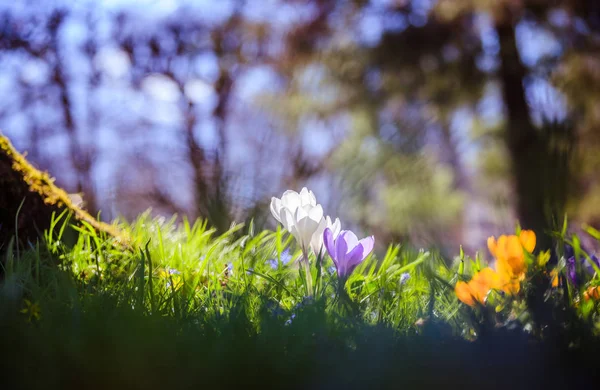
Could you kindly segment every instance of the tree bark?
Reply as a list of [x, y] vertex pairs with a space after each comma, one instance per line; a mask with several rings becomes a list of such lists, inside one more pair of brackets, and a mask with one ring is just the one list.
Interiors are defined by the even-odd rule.
[[516, 210], [521, 228], [534, 230], [538, 238], [538, 249], [547, 249], [552, 245], [548, 230], [551, 226], [549, 221], [555, 211], [547, 208], [544, 178], [548, 176], [548, 150], [547, 137], [542, 137], [533, 125], [525, 95], [524, 81], [526, 70], [519, 57], [515, 34], [515, 26], [518, 18], [513, 10], [507, 8], [497, 14], [495, 22], [500, 44], [500, 79], [503, 90], [503, 97], [506, 110], [507, 120], [505, 135], [505, 140], [511, 161], [514, 181], [516, 202]]
[[45, 173], [38, 170], [28, 163], [24, 157], [14, 149], [8, 138], [0, 134], [0, 251], [5, 251], [13, 238], [20, 247], [25, 247], [30, 243], [35, 243], [43, 237], [43, 232], [50, 228], [53, 212], [57, 216], [66, 210], [75, 218], [74, 224], [84, 221], [91, 225], [97, 232], [106, 234], [125, 246], [129, 245], [127, 236], [115, 227], [98, 221], [81, 208], [76, 206], [66, 192], [53, 184], [53, 179]]

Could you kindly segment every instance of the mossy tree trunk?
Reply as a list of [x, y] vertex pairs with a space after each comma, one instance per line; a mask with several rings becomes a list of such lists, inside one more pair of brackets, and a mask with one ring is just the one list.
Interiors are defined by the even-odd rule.
[[7, 138], [0, 134], [0, 252], [6, 251], [8, 245], [13, 238], [18, 245], [25, 246], [29, 243], [34, 243], [42, 238], [44, 232], [50, 227], [53, 213], [57, 216], [66, 210], [74, 217], [74, 223], [85, 221], [98, 231], [105, 233], [122, 243], [126, 242], [126, 237], [115, 227], [98, 221], [84, 210], [73, 203], [69, 195], [63, 190], [55, 185], [52, 178], [47, 174], [38, 170], [28, 163], [24, 156], [17, 152]]

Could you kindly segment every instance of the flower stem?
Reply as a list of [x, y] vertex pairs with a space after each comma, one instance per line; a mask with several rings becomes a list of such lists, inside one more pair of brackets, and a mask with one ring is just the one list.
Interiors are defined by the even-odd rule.
[[310, 297], [313, 295], [312, 276], [310, 269], [308, 254], [307, 250], [304, 248], [302, 249], [303, 255], [303, 262], [305, 270], [306, 284], [308, 292], [308, 296]]
[[346, 290], [345, 285], [348, 278], [344, 277], [338, 279], [338, 298], [340, 306], [343, 310], [347, 311], [347, 313], [353, 316], [359, 316], [359, 309], [357, 304], [351, 299]]

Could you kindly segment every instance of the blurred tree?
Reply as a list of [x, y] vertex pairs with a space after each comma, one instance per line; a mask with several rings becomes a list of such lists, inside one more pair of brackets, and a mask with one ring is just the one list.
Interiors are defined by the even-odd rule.
[[[16, 107], [9, 107], [12, 115], [22, 115], [21, 111], [33, 113], [28, 120], [30, 136], [34, 159], [39, 158], [39, 144], [42, 137], [41, 127], [48, 130], [53, 127], [65, 130], [68, 135], [69, 143], [68, 160], [75, 173], [74, 192], [84, 193], [88, 210], [94, 215], [98, 212], [91, 174], [93, 162], [95, 158], [94, 145], [90, 142], [85, 146], [80, 143], [80, 138], [93, 138], [93, 132], [84, 133], [73, 113], [74, 109], [70, 91], [73, 87], [64, 59], [63, 46], [60, 41], [59, 31], [68, 14], [67, 10], [60, 8], [21, 15], [5, 10], [0, 23], [0, 51], [17, 52], [17, 58], [24, 58], [24, 62], [45, 69], [48, 74], [46, 78], [30, 80], [24, 82], [21, 100], [16, 103]], [[50, 109], [61, 115], [41, 115], [41, 112]], [[37, 106], [41, 102], [45, 107]], [[2, 112], [6, 116], [9, 112]], [[54, 121], [49, 120], [54, 116]]]
[[[177, 10], [153, 16], [132, 6], [110, 11], [101, 5], [69, 6], [56, 0], [37, 7], [2, 6], [3, 22], [0, 28], [0, 60], [4, 64], [9, 85], [15, 78], [23, 80], [0, 105], [0, 124], [41, 166], [58, 173], [59, 182], [72, 191], [82, 193], [87, 206], [94, 214], [101, 208], [112, 218], [122, 213], [131, 218], [151, 205], [160, 213], [175, 213], [205, 218], [220, 232], [228, 229], [232, 221], [256, 217], [269, 211], [256, 206], [282, 187], [282, 182], [297, 185], [319, 171], [319, 164], [308, 158], [294, 136], [272, 130], [273, 124], [262, 118], [270, 117], [263, 105], [250, 106], [242, 100], [246, 89], [253, 89], [249, 75], [258, 69], [267, 72], [282, 35], [267, 21], [251, 17], [261, 6], [259, 2], [233, 1], [220, 7], [215, 14], [200, 12], [192, 2], [181, 1]], [[240, 159], [240, 149], [248, 154]]]
[[[6, 97], [0, 104], [0, 125], [29, 151], [33, 160], [55, 172], [71, 191], [83, 192], [89, 206], [132, 217], [150, 205], [162, 212], [204, 217], [222, 231], [234, 220], [264, 219], [269, 197], [286, 188], [323, 185], [319, 200], [330, 203], [326, 212], [332, 214], [336, 203], [347, 227], [364, 227], [379, 237], [378, 242], [412, 239], [418, 245], [438, 243], [454, 252], [458, 241], [470, 248], [480, 247], [488, 234], [511, 229], [516, 216], [524, 227], [537, 230], [541, 247], [549, 245], [543, 234], [567, 209], [579, 222], [599, 222], [600, 180], [597, 173], [598, 114], [598, 7], [593, 0], [554, 1], [518, 0], [287, 0], [222, 1], [211, 5], [210, 12], [189, 0], [163, 12], [133, 6], [109, 9], [105, 5], [67, 6], [58, 1], [39, 7], [2, 6], [3, 22], [0, 28], [0, 60], [4, 71], [0, 89]], [[27, 138], [17, 133], [27, 128]]]
[[[576, 190], [575, 182], [595, 183], [594, 174], [581, 175], [578, 165], [594, 167], [593, 157], [583, 157], [586, 150], [577, 139], [596, 145], [585, 124], [552, 84], [554, 76], [577, 55], [564, 53], [587, 51], [598, 43], [598, 33], [591, 26], [598, 26], [598, 8], [589, 1], [450, 1], [354, 1], [314, 0], [312, 18], [288, 35], [288, 56], [281, 61], [281, 66], [297, 79], [308, 73], [317, 80], [326, 101], [308, 91], [303, 96], [315, 103], [289, 107], [291, 111], [312, 112], [322, 116], [347, 114], [352, 130], [331, 161], [333, 167], [345, 172], [355, 216], [372, 230], [389, 233], [388, 238], [429, 237], [443, 244], [467, 240], [461, 233], [470, 231], [464, 210], [484, 196], [492, 206], [514, 209], [521, 226], [537, 231], [541, 249], [550, 246], [548, 231], [561, 222], [568, 203], [576, 208], [584, 194]], [[474, 166], [464, 154], [465, 143], [473, 148], [480, 163]], [[589, 72], [561, 72], [576, 80], [589, 78]], [[498, 101], [500, 108], [491, 120], [485, 106]], [[578, 105], [596, 106], [593, 99], [583, 98]], [[544, 103], [539, 98], [542, 88], [551, 93]]]

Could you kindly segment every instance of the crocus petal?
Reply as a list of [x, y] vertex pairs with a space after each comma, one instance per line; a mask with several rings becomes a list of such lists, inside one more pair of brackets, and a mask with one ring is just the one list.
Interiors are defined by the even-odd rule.
[[495, 267], [497, 271], [503, 278], [508, 279], [512, 278], [513, 275], [512, 268], [505, 258], [497, 258], [496, 262]]
[[512, 235], [506, 237], [506, 253], [509, 258], [523, 258], [523, 247], [520, 239], [516, 236]]
[[591, 286], [585, 291], [583, 295], [585, 300], [587, 301], [591, 299], [596, 300], [600, 299], [600, 288], [597, 286]]
[[342, 230], [342, 231], [335, 241], [335, 250], [337, 258], [340, 263], [345, 263], [346, 261], [346, 255], [348, 252], [348, 244], [346, 240], [346, 236], [349, 234], [348, 230]]
[[320, 223], [320, 221], [309, 218], [305, 225], [306, 229], [305, 235], [306, 241], [306, 245], [310, 245], [310, 243], [314, 235], [314, 234], [318, 228]]
[[365, 259], [364, 250], [363, 246], [359, 244], [350, 251], [346, 256], [345, 267], [345, 271], [347, 275], [350, 275], [359, 264]]
[[298, 240], [304, 251], [309, 246], [312, 236], [314, 232], [318, 226], [318, 223], [308, 217], [297, 220], [296, 225], [300, 239]]
[[[374, 236], [365, 238], [359, 241], [354, 233], [347, 230], [342, 230], [336, 238], [334, 232], [329, 225], [323, 233], [323, 238], [324, 244], [337, 269], [338, 276], [341, 278], [347, 277], [368, 255], [372, 251], [374, 243]], [[328, 218], [328, 223], [331, 221]]]
[[568, 259], [569, 258], [575, 256], [574, 249], [571, 245], [567, 244], [565, 244], [564, 247], [564, 257]]
[[[483, 269], [475, 274], [469, 283], [462, 282], [458, 282], [455, 287], [455, 292], [459, 300], [473, 307], [478, 302], [485, 305], [486, 298], [491, 289], [504, 289], [506, 281], [503, 276], [491, 268], [488, 267]], [[511, 292], [515, 289], [514, 285], [511, 281], [510, 285], [511, 289], [506, 289]], [[517, 280], [516, 289], [520, 288]]]
[[574, 256], [567, 259], [566, 264], [567, 272], [567, 276], [570, 282], [575, 286], [577, 286], [579, 281], [577, 276], [576, 265], [576, 261]]
[[554, 287], [558, 287], [559, 283], [558, 274], [558, 270], [555, 269], [550, 272], [551, 280], [551, 286]]
[[273, 197], [272, 196], [270, 206], [270, 210], [274, 218], [279, 222], [281, 222], [280, 212], [282, 207], [280, 199]]
[[332, 224], [331, 221], [328, 216], [328, 225], [332, 230], [334, 237], [337, 237], [339, 234], [341, 230], [341, 223], [338, 217]]
[[333, 261], [337, 269], [338, 268], [337, 253], [332, 230], [330, 228], [326, 228], [323, 235], [324, 243], [324, 245], [326, 249]]
[[596, 255], [592, 255], [588, 257], [587, 258], [584, 254], [582, 257], [583, 257], [582, 263], [584, 268], [587, 273], [591, 275], [595, 274], [595, 269], [593, 265], [594, 264], [599, 267], [599, 261]]
[[525, 273], [526, 269], [526, 261], [522, 246], [520, 240], [515, 236], [510, 236], [507, 242], [508, 245], [507, 250], [508, 255], [506, 259], [512, 269], [513, 275], [518, 276]]
[[335, 247], [336, 256], [338, 263], [338, 274], [343, 274], [342, 270], [345, 270], [346, 266], [346, 255], [348, 252], [348, 245], [346, 241], [346, 236], [348, 232], [346, 231], [342, 231], [335, 241]]
[[298, 221], [309, 216], [310, 206], [305, 206], [307, 207], [298, 207], [294, 212], [294, 218], [297, 222]]
[[[493, 256], [497, 258], [502, 257], [506, 257], [506, 254], [504, 249], [505, 247], [505, 236], [503, 235], [497, 238], [493, 238], [493, 240], [491, 243], [491, 249], [493, 249]], [[490, 244], [488, 244], [488, 249], [490, 249]]]
[[472, 279], [483, 285], [487, 286], [488, 290], [493, 288], [494, 289], [498, 289], [502, 287], [502, 276], [492, 269], [493, 268], [486, 267], [476, 274]]
[[[358, 265], [361, 264], [372, 250], [373, 246], [370, 237], [357, 242], [359, 243], [346, 255], [347, 257], [346, 265], [348, 274], [351, 274]], [[364, 243], [367, 247], [362, 244]]]
[[325, 229], [329, 226], [327, 225], [327, 221], [324, 217], [319, 224], [311, 239], [311, 248], [313, 252], [317, 255], [320, 253], [323, 245], [323, 236]]
[[359, 243], [357, 236], [351, 231], [345, 231], [344, 238], [347, 248], [347, 252], [345, 253], [348, 253], [356, 247]]
[[459, 281], [455, 286], [455, 293], [458, 299], [464, 303], [470, 306], [475, 306], [475, 301], [471, 290], [468, 284], [463, 281]]
[[318, 205], [314, 206], [310, 206], [310, 209], [307, 210], [309, 218], [317, 222], [318, 224], [323, 218], [323, 210], [321, 205]]
[[324, 220], [325, 218], [326, 227], [332, 228], [332, 222], [330, 216], [325, 216]]
[[322, 251], [324, 251], [323, 244], [323, 235], [326, 228], [330, 228], [333, 233], [333, 238], [336, 238], [339, 233], [340, 225], [341, 225], [339, 219], [336, 219], [336, 221], [333, 225], [329, 216], [325, 216], [327, 217], [321, 219], [319, 226], [313, 235], [311, 242], [311, 247], [314, 253], [318, 254]]
[[296, 209], [301, 205], [301, 201], [300, 197], [298, 193], [292, 190], [286, 190], [282, 196], [281, 201], [283, 207], [286, 207], [290, 209], [290, 211], [295, 212]]
[[495, 238], [496, 237], [489, 237], [487, 241], [488, 248], [493, 257], [497, 257], [496, 253], [497, 251], [497, 242]]
[[290, 228], [295, 225], [295, 221], [296, 221], [292, 211], [286, 207], [282, 207], [281, 211], [280, 212], [280, 219], [285, 229], [291, 232]]
[[508, 257], [507, 248], [507, 236], [503, 235], [502, 235], [497, 239], [496, 244], [494, 256], [497, 258], [506, 258]]
[[374, 243], [375, 241], [374, 236], [370, 236], [362, 239], [359, 242], [359, 246], [360, 244], [363, 248], [363, 259], [367, 257], [370, 254], [374, 247]]
[[316, 204], [316, 199], [312, 191], [309, 190], [305, 187], [303, 187], [299, 194], [300, 200], [300, 205], [303, 206], [308, 205], [315, 206]]
[[520, 290], [520, 284], [519, 280], [515, 279], [510, 279], [512, 280], [507, 281], [502, 288], [502, 290], [508, 294], [514, 295], [518, 293]]
[[485, 305], [487, 295], [491, 289], [485, 283], [474, 280], [471, 280], [468, 284], [472, 294], [475, 300], [481, 304]]
[[295, 223], [298, 227], [299, 234], [301, 235], [301, 246], [305, 249], [311, 244], [313, 236], [321, 223], [323, 211], [321, 205], [313, 206], [307, 205], [296, 209], [294, 216]]
[[532, 253], [535, 247], [536, 243], [536, 237], [535, 233], [531, 230], [522, 230], [520, 233], [519, 238], [524, 248], [530, 253]]
[[595, 272], [595, 270], [591, 262], [593, 262], [596, 266], [600, 267], [600, 262], [597, 256], [595, 255], [591, 255], [589, 259], [586, 258], [585, 265], [586, 269], [590, 274], [594, 274]]
[[[521, 278], [524, 274], [527, 266], [524, 252], [522, 242], [519, 237], [513, 235], [509, 236], [503, 235], [496, 240], [492, 236], [488, 240], [488, 247], [496, 259], [497, 269], [499, 273], [509, 279], [514, 278]], [[531, 248], [532, 236], [530, 233], [525, 233], [526, 245]]]
[[295, 223], [294, 227], [295, 226], [298, 232], [299, 237], [297, 239], [301, 246], [304, 247], [304, 243], [303, 241], [304, 237], [304, 233], [306, 229], [306, 224], [308, 220], [308, 218], [304, 218], [300, 219], [296, 219]]
[[301, 240], [302, 238], [296, 225], [292, 225], [288, 230], [296, 240], [297, 242], [301, 243]]

